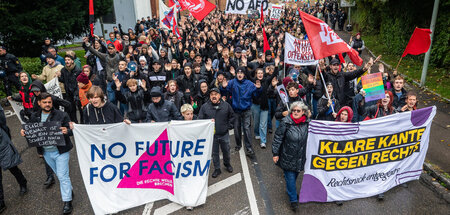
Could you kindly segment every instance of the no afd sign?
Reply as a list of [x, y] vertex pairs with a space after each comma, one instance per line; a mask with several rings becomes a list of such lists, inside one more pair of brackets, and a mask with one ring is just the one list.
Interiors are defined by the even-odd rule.
[[268, 10], [269, 4], [268, 0], [227, 0], [226, 9], [225, 8], [225, 13], [238, 14], [247, 14], [248, 9], [249, 10], [255, 10], [260, 11], [262, 5], [264, 13], [266, 15], [268, 14]]

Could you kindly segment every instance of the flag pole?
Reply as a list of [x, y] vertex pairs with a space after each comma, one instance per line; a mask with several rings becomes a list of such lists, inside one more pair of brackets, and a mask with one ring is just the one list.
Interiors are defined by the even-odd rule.
[[396, 67], [395, 66], [395, 70], [398, 70], [398, 68], [403, 58], [404, 57], [401, 57]]
[[[331, 99], [329, 94], [327, 90], [326, 89], [326, 84], [324, 78], [322, 74], [322, 72], [319, 66], [319, 73], [321, 77], [323, 83], [323, 87], [324, 86], [327, 97], [329, 100]], [[333, 113], [336, 113], [332, 104], [331, 106]]]
[[431, 41], [431, 43], [429, 48], [425, 56], [423, 67], [421, 78], [420, 86], [423, 87], [425, 84], [428, 67], [429, 61], [430, 60], [431, 48], [433, 40], [434, 32], [436, 21], [438, 10], [439, 4], [439, 0], [435, 0], [432, 16], [431, 24], [430, 28], [431, 32], [431, 37], [430, 35]]

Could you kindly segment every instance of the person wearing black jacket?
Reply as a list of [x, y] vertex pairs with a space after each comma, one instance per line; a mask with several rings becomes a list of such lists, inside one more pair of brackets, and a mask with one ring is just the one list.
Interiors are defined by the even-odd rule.
[[[22, 161], [19, 153], [12, 142], [11, 139], [10, 129], [8, 127], [6, 123], [6, 119], [3, 108], [0, 105], [0, 166], [4, 171], [9, 170], [12, 175], [13, 175], [20, 186], [20, 191], [19, 193], [21, 196], [28, 192], [27, 185], [27, 181], [22, 172], [18, 167], [18, 166]], [[2, 182], [2, 172], [0, 169], [0, 214], [7, 208], [4, 201], [4, 194]]]
[[64, 59], [65, 59], [65, 64], [64, 68], [62, 68], [60, 73], [57, 73], [59, 82], [64, 84], [65, 92], [64, 94], [63, 92], [63, 98], [71, 103], [71, 108], [66, 110], [66, 111], [69, 115], [70, 118], [72, 122], [78, 123], [76, 112], [76, 104], [75, 99], [76, 95], [75, 94], [78, 88], [76, 79], [81, 72], [81, 68], [80, 68], [74, 64], [74, 58], [70, 55], [66, 55]]
[[138, 86], [137, 80], [133, 79], [129, 79], [126, 83], [129, 89], [126, 93], [122, 93], [120, 89], [122, 84], [119, 79], [115, 79], [116, 89], [116, 94], [117, 98], [120, 102], [128, 105], [127, 116], [129, 120], [133, 123], [138, 123], [144, 121], [146, 117], [147, 109], [146, 103], [150, 103], [150, 95], [146, 87], [146, 82], [142, 80], [141, 87]]
[[117, 106], [108, 101], [105, 101], [105, 96], [103, 91], [100, 87], [96, 86], [92, 86], [90, 90], [88, 91], [87, 96], [89, 100], [89, 104], [87, 104], [83, 110], [83, 124], [103, 124], [118, 123], [123, 121], [123, 117], [120, 112]]
[[181, 120], [183, 119], [179, 111], [172, 102], [164, 100], [162, 96], [161, 88], [159, 87], [153, 87], [151, 90], [152, 103], [148, 106], [147, 116], [145, 121], [148, 122], [167, 122], [173, 120]]
[[209, 98], [211, 99], [201, 107], [199, 112], [198, 119], [213, 119], [215, 123], [215, 130], [213, 144], [213, 150], [212, 154], [213, 162], [215, 170], [212, 175], [213, 179], [214, 178], [221, 174], [220, 165], [219, 151], [219, 147], [222, 152], [223, 156], [223, 161], [227, 171], [231, 173], [233, 169], [230, 162], [230, 139], [228, 131], [233, 128], [234, 120], [234, 113], [232, 108], [230, 104], [222, 100], [221, 97], [220, 90], [217, 88], [211, 88]]
[[[70, 150], [73, 148], [70, 138], [73, 134], [69, 123], [70, 119], [67, 113], [54, 109], [51, 95], [47, 93], [42, 93], [39, 98], [38, 103], [41, 109], [40, 111], [33, 113], [33, 114], [30, 120], [31, 123], [50, 122], [57, 122], [61, 124], [61, 130], [64, 135], [65, 145], [61, 146], [48, 146], [38, 147], [38, 150], [42, 150], [46, 161], [56, 174], [60, 183], [60, 188], [62, 199], [64, 203], [63, 212], [65, 214], [69, 214], [73, 211], [72, 202], [72, 186], [69, 171]], [[25, 137], [25, 130], [21, 129], [21, 135]]]
[[193, 106], [194, 110], [194, 114], [196, 115], [200, 112], [199, 111], [203, 104], [205, 104], [209, 99], [208, 84], [205, 79], [201, 79], [199, 82], [199, 89], [198, 93], [194, 96], [193, 100], [194, 102]]
[[[311, 89], [311, 84], [310, 84], [306, 86], [308, 87], [299, 89], [299, 87], [298, 83], [294, 82], [289, 82], [286, 88], [287, 88], [288, 93], [289, 97], [289, 104], [287, 105], [291, 105], [294, 102], [298, 101], [307, 104], [307, 103], [302, 97], [306, 95]], [[275, 117], [277, 120], [281, 120], [286, 116], [287, 116], [289, 112], [287, 106], [281, 101], [278, 106], [275, 113]]]
[[12, 94], [12, 86], [13, 86], [18, 90], [20, 89], [21, 85], [19, 79], [19, 74], [22, 70], [23, 69], [17, 57], [12, 54], [8, 53], [7, 52], [5, 47], [1, 45], [0, 46], [0, 77], [2, 81], [5, 88], [5, 92], [7, 96], [11, 96]]

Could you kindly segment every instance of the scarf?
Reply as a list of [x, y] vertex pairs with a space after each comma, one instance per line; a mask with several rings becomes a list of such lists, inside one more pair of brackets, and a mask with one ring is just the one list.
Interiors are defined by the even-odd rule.
[[296, 125], [297, 123], [297, 125], [306, 121], [306, 116], [304, 115], [298, 119], [295, 119], [293, 116], [293, 114], [291, 114], [290, 117], [294, 122]]
[[87, 92], [92, 86], [92, 84], [90, 80], [84, 87], [79, 89], [79, 96], [82, 107], [85, 107], [89, 102], [88, 98], [87, 97]]

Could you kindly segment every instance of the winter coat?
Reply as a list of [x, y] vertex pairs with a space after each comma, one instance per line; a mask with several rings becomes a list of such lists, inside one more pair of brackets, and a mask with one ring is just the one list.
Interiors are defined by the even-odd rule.
[[296, 125], [289, 115], [282, 119], [280, 124], [275, 133], [272, 145], [272, 150], [273, 156], [280, 156], [277, 165], [279, 166], [284, 170], [292, 171], [297, 172], [303, 171], [306, 159], [306, 147], [307, 141], [309, 120], [307, 118], [307, 121]]
[[145, 120], [147, 112], [147, 108], [146, 103], [148, 103], [152, 100], [148, 91], [144, 91], [142, 88], [138, 88], [136, 92], [126, 91], [128, 92], [123, 93], [119, 90], [116, 90], [116, 96], [119, 101], [124, 104], [128, 104], [127, 116], [130, 120], [136, 122], [140, 120]]
[[[319, 100], [317, 104], [317, 113], [318, 111], [317, 119], [319, 120], [334, 121], [335, 119], [332, 114], [333, 112], [331, 112], [328, 114], [327, 114], [330, 109], [331, 108], [327, 106], [328, 102], [328, 99], [324, 94]], [[331, 95], [331, 99], [334, 103], [334, 113], [340, 110], [340, 105], [338, 100], [337, 100], [332, 96]]]
[[20, 155], [17, 150], [14, 146], [11, 140], [11, 138], [8, 126], [6, 124], [6, 117], [5, 117], [3, 108], [0, 105], [0, 167], [4, 170], [5, 170], [9, 169], [18, 165], [22, 162]]
[[118, 123], [123, 121], [123, 117], [119, 111], [119, 109], [115, 105], [108, 101], [100, 108], [96, 108], [91, 104], [87, 104], [83, 110], [83, 120], [84, 120], [83, 124], [103, 124]]
[[122, 54], [119, 54], [117, 53], [113, 55], [111, 55], [108, 53], [102, 53], [96, 50], [89, 44], [87, 47], [87, 48], [91, 53], [100, 58], [101, 61], [105, 63], [105, 65], [104, 69], [106, 73], [106, 80], [112, 82], [112, 74], [115, 73], [117, 66], [118, 68], [119, 61], [123, 59], [124, 58]]
[[365, 107], [363, 117], [364, 120], [366, 117], [373, 118], [378, 118], [389, 115], [397, 113], [397, 111], [393, 106], [393, 108], [392, 112], [388, 111], [384, 111], [384, 109], [381, 105], [379, 108], [377, 104], [373, 105]]
[[226, 88], [220, 87], [221, 93], [223, 95], [227, 95], [227, 93], [231, 94], [232, 98], [232, 107], [235, 112], [242, 112], [250, 109], [252, 104], [252, 97], [259, 96], [262, 91], [262, 88], [256, 88], [255, 84], [249, 80], [245, 79], [239, 80], [236, 78], [229, 81]]
[[75, 93], [78, 87], [77, 82], [77, 78], [80, 73], [81, 73], [81, 69], [79, 67], [75, 66], [74, 66], [72, 70], [70, 71], [65, 67], [61, 69], [61, 76], [58, 78], [59, 82], [64, 84], [66, 94], [70, 97], [67, 98], [74, 99]]
[[[63, 135], [65, 136], [64, 137], [66, 145], [62, 146], [57, 146], [59, 153], [62, 154], [69, 151], [73, 148], [73, 145], [70, 138], [73, 134], [71, 128], [70, 130], [69, 122], [71, 121], [68, 114], [59, 110], [53, 109], [52, 109], [46, 121], [47, 122], [59, 122], [61, 123], [61, 127], [66, 127], [68, 131], [68, 133]], [[37, 123], [41, 122], [41, 118], [42, 110], [33, 113], [32, 117], [31, 115], [30, 123]], [[43, 147], [37, 147], [37, 149], [39, 154], [43, 154]]]
[[216, 105], [209, 101], [202, 106], [198, 115], [198, 119], [215, 119], [215, 135], [225, 135], [228, 131], [229, 130], [233, 128], [234, 122], [234, 113], [232, 108], [231, 105], [226, 102], [222, 100], [220, 100], [219, 104]]
[[353, 111], [349, 106], [345, 106], [341, 108], [337, 114], [336, 120], [334, 121], [341, 122], [340, 116], [343, 111], [346, 110], [348, 115], [347, 121], [345, 121], [351, 123], [353, 118]]
[[180, 111], [181, 106], [186, 103], [185, 102], [183, 93], [179, 91], [175, 91], [174, 93], [171, 93], [168, 91], [164, 93], [164, 98], [166, 101], [170, 101], [174, 103], [178, 111], [179, 109]]
[[394, 97], [392, 106], [397, 109], [398, 108], [402, 108], [405, 104], [406, 106], [406, 96], [407, 92], [403, 87], [402, 90], [401, 89], [402, 93], [402, 94], [400, 98], [399, 99], [396, 93], [395, 94], [395, 89], [392, 88], [391, 91], [393, 95], [393, 97]]
[[159, 72], [154, 72], [153, 69], [152, 70], [148, 75], [149, 84], [149, 88], [154, 88], [152, 87], [158, 86], [162, 89], [163, 89], [166, 83], [166, 74], [161, 68]]
[[150, 121], [161, 122], [167, 122], [173, 120], [181, 120], [183, 119], [179, 111], [173, 103], [169, 101], [165, 101], [163, 97], [161, 97], [161, 101], [155, 104], [156, 103], [151, 103], [148, 107], [146, 122], [152, 122]]
[[[275, 118], [278, 120], [282, 120], [284, 116], [281, 114], [285, 111], [288, 111], [288, 109], [285, 104], [281, 101], [280, 100], [278, 107], [276, 109], [275, 114]], [[303, 104], [307, 104], [305, 100], [301, 97], [301, 95], [296, 96], [298, 97], [293, 98], [289, 97], [288, 107], [289, 106], [294, 102], [299, 101], [305, 103]], [[299, 93], [300, 95], [300, 90]]]

